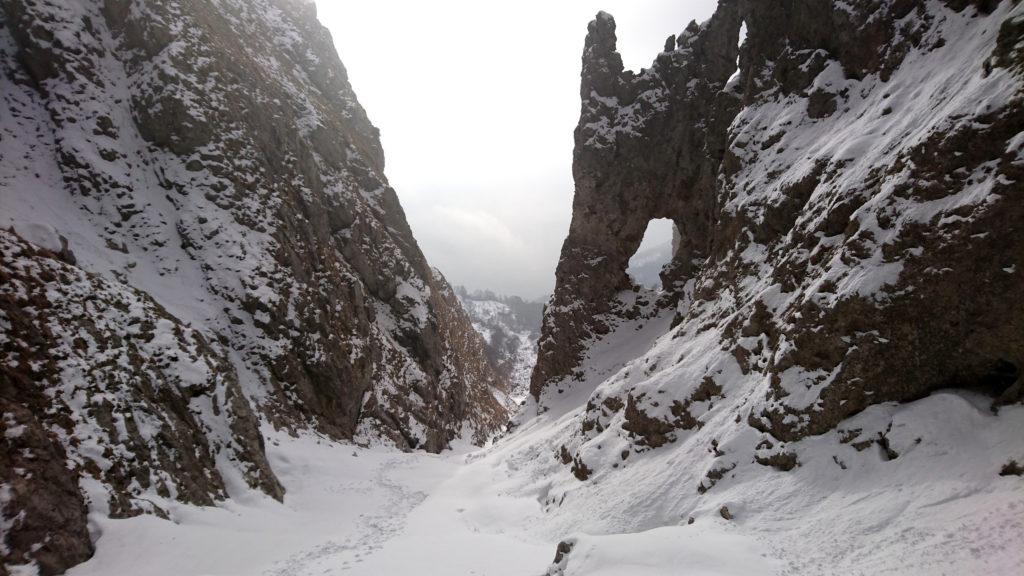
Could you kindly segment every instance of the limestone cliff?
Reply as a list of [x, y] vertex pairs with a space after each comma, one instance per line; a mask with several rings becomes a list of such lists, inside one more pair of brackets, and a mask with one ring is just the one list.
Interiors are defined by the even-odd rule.
[[[1024, 237], [1020, 229], [1024, 211], [1024, 86], [1021, 75], [1024, 7], [1015, 2], [780, 1], [721, 0], [714, 17], [669, 39], [651, 67], [638, 73], [625, 71], [615, 48], [615, 20], [602, 12], [589, 26], [583, 58], [581, 119], [575, 133], [573, 220], [558, 263], [556, 292], [548, 306], [531, 388], [541, 413], [573, 391], [587, 398], [586, 411], [562, 459], [582, 479], [608, 460], [597, 451], [623, 436], [633, 448], [647, 450], [690, 437], [708, 422], [728, 419], [730, 425], [716, 428], [716, 447], [731, 437], [737, 462], [752, 454], [762, 464], [791, 469], [797, 459], [780, 445], [833, 430], [842, 420], [878, 403], [916, 399], [942, 388], [972, 389], [991, 395], [993, 409], [1020, 399], [1024, 346]], [[662, 272], [664, 291], [657, 294], [632, 285], [624, 270], [652, 218], [672, 218], [681, 239], [671, 262]], [[603, 347], [626, 325], [650, 333], [650, 346], [598, 371]]]
[[385, 176], [382, 147], [310, 2], [303, 0], [87, 0], [4, 0], [0, 2], [0, 227], [3, 231], [0, 299], [0, 390], [4, 416], [0, 431], [0, 518], [5, 563], [35, 562], [44, 574], [54, 573], [90, 555], [85, 508], [121, 516], [149, 512], [165, 515], [171, 501], [210, 504], [247, 485], [279, 498], [283, 492], [264, 456], [260, 423], [295, 432], [311, 430], [335, 438], [438, 451], [463, 434], [480, 443], [505, 421], [505, 379], [496, 373], [446, 281], [427, 265]]

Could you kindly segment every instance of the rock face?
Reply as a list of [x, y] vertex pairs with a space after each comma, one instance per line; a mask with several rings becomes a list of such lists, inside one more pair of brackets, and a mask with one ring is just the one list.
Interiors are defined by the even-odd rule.
[[[280, 499], [284, 492], [266, 460], [258, 422], [240, 389], [236, 372], [227, 359], [210, 346], [200, 332], [181, 323], [147, 295], [115, 281], [86, 273], [44, 249], [34, 247], [10, 232], [0, 231], [0, 309], [5, 319], [0, 387], [5, 442], [0, 479], [4, 484], [4, 514], [9, 520], [8, 544], [14, 565], [34, 559], [43, 573], [57, 572], [64, 562], [86, 560], [92, 551], [85, 525], [86, 504], [78, 482], [107, 486], [108, 497], [92, 504], [115, 518], [150, 512], [166, 518], [167, 514], [147, 493], [199, 505], [211, 505], [228, 495], [217, 458], [229, 458], [248, 485]], [[28, 553], [37, 542], [42, 548]]]
[[84, 518], [87, 507], [117, 516], [165, 512], [169, 501], [211, 504], [228, 496], [228, 487], [247, 484], [279, 499], [283, 492], [265, 458], [260, 421], [289, 431], [314, 430], [333, 438], [439, 452], [463, 432], [480, 443], [505, 421], [506, 380], [496, 371], [446, 280], [426, 263], [386, 177], [379, 135], [358, 103], [327, 31], [317, 22], [313, 4], [304, 0], [91, 0], [79, 2], [4, 0], [0, 2], [0, 229], [0, 276], [0, 397], [4, 414], [0, 450], [0, 517], [5, 563], [35, 563], [44, 574], [57, 573], [92, 553]]
[[[835, 429], [840, 421], [877, 403], [917, 399], [943, 387], [986, 391], [998, 404], [1019, 400], [1024, 344], [1024, 237], [1020, 229], [1024, 211], [1024, 87], [1021, 76], [1024, 6], [1014, 2], [915, 2], [864, 0], [850, 2], [721, 0], [714, 16], [701, 26], [693, 23], [642, 73], [625, 72], [615, 48], [614, 20], [603, 12], [590, 24], [583, 57], [581, 118], [576, 133], [574, 219], [558, 265], [556, 290], [547, 309], [531, 389], [542, 413], [564, 390], [594, 385], [568, 461], [584, 465], [599, 443], [620, 434], [641, 450], [679, 440], [725, 412], [757, 461], [786, 470], [797, 464], [779, 445]], [[602, 343], [627, 322], [672, 316], [656, 349], [609, 379], [592, 381], [588, 368]], [[672, 262], [662, 271], [663, 292], [653, 293], [632, 285], [624, 270], [652, 218], [671, 218], [680, 237]]]
[[679, 41], [680, 48], [660, 55], [652, 68], [639, 75], [623, 70], [622, 59], [615, 50], [614, 19], [603, 12], [590, 24], [584, 50], [581, 94], [583, 109], [576, 132], [573, 171], [576, 185], [571, 226], [556, 273], [556, 288], [546, 313], [536, 370], [532, 378], [531, 391], [535, 397], [552, 381], [571, 376], [579, 365], [588, 340], [611, 331], [602, 316], [612, 312], [619, 292], [633, 288], [626, 271], [630, 257], [638, 250], [649, 221], [658, 218], [672, 218], [681, 236], [671, 267], [671, 278], [693, 276], [695, 266], [709, 254], [717, 167], [726, 144], [726, 131], [737, 103], [718, 96], [736, 68], [741, 17], [735, 6], [725, 5], [705, 26], [706, 32], [700, 33], [695, 23]]

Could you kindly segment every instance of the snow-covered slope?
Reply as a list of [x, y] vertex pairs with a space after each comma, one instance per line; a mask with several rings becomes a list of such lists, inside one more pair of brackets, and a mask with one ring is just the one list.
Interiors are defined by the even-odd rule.
[[[516, 431], [486, 451], [472, 473], [483, 474], [488, 467], [505, 470], [510, 480], [500, 488], [503, 495], [535, 494], [540, 508], [530, 520], [529, 538], [548, 538], [553, 555], [557, 549], [570, 550], [548, 569], [551, 575], [632, 574], [650, 575], [793, 574], [850, 575], [1015, 574], [1024, 557], [1017, 543], [1024, 534], [1024, 481], [1012, 464], [1024, 458], [1024, 406], [1017, 404], [991, 412], [992, 397], [964, 390], [942, 390], [910, 403], [882, 402], [842, 422], [833, 431], [784, 444], [735, 419], [745, 397], [714, 397], [690, 404], [696, 422], [692, 429], [665, 430], [664, 445], [651, 433], [646, 438], [629, 430], [629, 406], [614, 413], [615, 402], [606, 402], [617, 383], [636, 374], [639, 382], [682, 352], [704, 362], [714, 359], [717, 349], [712, 334], [682, 348], [669, 330], [672, 314], [625, 322], [589, 349], [582, 380], [550, 391], [541, 415], [519, 414]], [[685, 373], [674, 372], [674, 380], [664, 376], [654, 402], [671, 394], [671, 382], [687, 382]]]
[[456, 291], [475, 328], [485, 339], [489, 354], [496, 367], [509, 379], [510, 389], [509, 397], [515, 406], [527, 397], [529, 387], [530, 376], [536, 361], [536, 348], [540, 333], [543, 304], [535, 301], [526, 301], [519, 297], [498, 295], [485, 291], [470, 292], [459, 286]]
[[[581, 575], [608, 561], [620, 572], [637, 561], [653, 574], [676, 573], [672, 540], [689, 541], [692, 530], [707, 534], [708, 549], [717, 550], [714, 533], [751, 537], [782, 573], [1011, 573], [1024, 559], [1019, 546], [1024, 485], [1011, 462], [1024, 459], [1021, 369], [1024, 364], [1024, 238], [1018, 230], [1024, 214], [1024, 83], [1021, 76], [1024, 6], [1013, 2], [864, 2], [721, 2], [713, 19], [671, 38], [651, 69], [625, 72], [615, 48], [614, 20], [603, 12], [590, 26], [584, 56], [581, 117], [573, 166], [577, 184], [572, 227], [563, 249], [555, 292], [546, 314], [532, 389], [536, 403], [518, 418], [521, 455], [535, 479], [546, 479], [553, 525], [584, 533], [551, 572]], [[625, 267], [652, 218], [674, 219], [681, 236], [663, 292], [633, 291]], [[644, 532], [648, 537], [591, 537], [618, 532]], [[743, 24], [747, 41], [736, 47]]]
[[[174, 505], [175, 524], [146, 516], [124, 519], [95, 518], [101, 533], [95, 558], [71, 571], [72, 576], [214, 574], [221, 576], [379, 575], [383, 574], [519, 576], [525, 574], [679, 576], [857, 575], [1016, 574], [1023, 558], [1018, 542], [1024, 532], [1021, 478], [999, 475], [1001, 454], [1021, 441], [1024, 407], [1011, 405], [997, 417], [988, 411], [985, 397], [950, 390], [907, 405], [881, 406], [847, 423], [867, 430], [894, 421], [891, 449], [904, 451], [892, 461], [875, 444], [862, 451], [833, 434], [798, 443], [806, 463], [789, 473], [743, 466], [703, 496], [692, 489], [703, 471], [687, 463], [702, 458], [706, 447], [694, 443], [687, 451], [659, 450], [632, 454], [615, 472], [583, 484], [568, 473], [558, 459], [559, 443], [570, 433], [578, 410], [555, 417], [554, 409], [484, 450], [435, 455], [353, 447], [312, 437], [271, 433], [267, 456], [288, 492], [283, 504], [255, 493], [218, 508]], [[632, 336], [608, 343], [602, 352], [620, 358], [634, 352]], [[731, 521], [721, 517], [722, 506], [728, 508]]]
[[84, 506], [120, 517], [149, 512], [167, 516], [177, 501], [207, 505], [255, 487], [279, 498], [282, 490], [263, 454], [260, 421], [292, 431], [313, 430], [330, 438], [439, 451], [461, 436], [482, 444], [506, 419], [506, 380], [492, 369], [483, 344], [444, 278], [427, 265], [383, 172], [384, 160], [377, 133], [353, 93], [329, 36], [307, 0], [4, 0], [0, 2], [0, 208], [3, 308], [0, 317], [0, 391], [2, 398], [0, 500], [4, 564], [34, 563], [47, 574], [89, 557]]
[[[398, 446], [444, 444], [463, 428], [478, 439], [503, 416], [490, 384], [485, 346], [452, 292], [422, 263], [383, 175], [376, 137], [347, 89], [340, 63], [315, 72], [329, 50], [308, 53], [302, 40], [318, 34], [305, 3], [253, 1], [24, 3], [2, 0], [4, 72], [2, 200], [15, 231], [0, 234], [2, 331], [0, 493], [3, 556], [53, 572], [92, 553], [86, 531], [97, 537], [98, 553], [72, 574], [420, 574], [427, 575], [1016, 574], [1024, 563], [1024, 419], [1019, 368], [1024, 365], [1024, 234], [1020, 180], [1024, 178], [1024, 5], [1010, 1], [723, 0], [711, 22], [690, 25], [639, 75], [622, 70], [611, 16], [602, 13], [590, 26], [585, 49], [573, 221], [543, 325], [532, 396], [507, 433], [480, 451], [456, 440], [457, 454], [403, 454], [392, 446], [356, 447], [322, 435], [340, 429], [361, 440], [383, 438]], [[659, 291], [634, 288], [625, 271], [650, 219], [671, 217], [681, 234]], [[366, 376], [354, 418], [326, 383]], [[190, 34], [217, 39], [225, 26], [251, 36], [208, 52]], [[292, 79], [253, 85], [212, 82], [241, 66], [255, 78]], [[173, 76], [180, 67], [190, 74], [172, 90], [147, 91], [146, 78]], [[203, 109], [216, 130], [191, 118], [191, 97], [215, 99]], [[346, 96], [333, 104], [321, 82], [332, 77]], [[120, 112], [105, 120], [89, 115], [91, 101]], [[238, 87], [218, 106], [219, 90], [190, 90], [197, 85]], [[496, 320], [502, 310], [487, 303], [473, 314]], [[139, 37], [169, 40], [154, 50]], [[254, 411], [228, 403], [245, 395]], [[291, 35], [288, 22], [311, 26]]]

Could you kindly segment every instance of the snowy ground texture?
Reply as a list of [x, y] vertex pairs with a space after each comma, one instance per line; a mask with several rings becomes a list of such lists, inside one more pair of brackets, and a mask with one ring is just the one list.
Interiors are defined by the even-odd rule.
[[[295, 438], [264, 426], [269, 462], [286, 491], [281, 503], [225, 473], [229, 500], [209, 508], [166, 501], [168, 521], [149, 516], [113, 520], [94, 507], [89, 524], [98, 546], [94, 558], [70, 570], [70, 575], [241, 575], [388, 574], [447, 575], [741, 574], [844, 575], [1019, 574], [1024, 558], [1024, 480], [1013, 462], [1024, 464], [1024, 405], [1010, 405], [993, 414], [990, 397], [946, 389], [907, 403], [876, 403], [824, 433], [772, 447], [740, 417], [764, 396], [766, 382], [742, 373], [732, 356], [723, 353], [720, 329], [698, 330], [695, 322], [670, 328], [674, 311], [651, 311], [588, 344], [580, 379], [547, 386], [541, 412], [529, 401], [509, 433], [481, 451], [462, 446], [441, 455], [403, 453], [386, 447], [359, 448], [300, 431]], [[738, 177], [754, 184], [775, 160], [788, 169], [786, 180], [798, 181], [813, 164], [793, 161], [797, 150], [815, 149], [850, 162], [849, 174], [878, 165], [888, 140], [913, 143], [927, 135], [928, 119], [950, 117], [1008, 99], [1004, 70], [953, 82], [967, 66], [962, 60], [990, 46], [995, 30], [947, 13], [944, 22], [950, 38], [930, 54], [954, 65], [936, 68], [914, 54], [890, 81], [892, 102], [899, 114], [871, 116], [881, 91], [859, 89], [830, 66], [819, 75], [821, 87], [851, 96], [837, 119], [851, 119], [845, 136], [825, 141], [825, 123], [788, 133], [780, 143]], [[171, 244], [151, 248], [161, 256], [130, 267], [129, 257], [103, 251], [102, 232], [59, 219], [79, 208], [57, 198], [31, 196], [28, 186], [18, 188], [19, 198], [42, 198], [46, 203], [16, 202], [19, 212], [3, 214], [14, 223], [37, 223], [16, 229], [37, 244], [61, 247], [54, 231], [65, 231], [82, 263], [125, 275], [178, 317], [196, 324], [232, 330], [230, 311], [242, 316], [240, 305], [218, 294], [244, 288], [212, 284], [205, 305], [171, 300], [161, 269], [203, 286], [202, 269]], [[648, 392], [646, 408], [669, 410], [657, 394], [667, 391], [692, 400], [685, 412], [694, 422], [657, 446], [643, 445], [624, 432], [622, 411], [601, 408], [640, 389]], [[872, 255], [856, 266], [834, 265], [833, 293], [810, 288], [772, 307], [797, 306], [797, 297], [873, 296], [899, 276], [901, 264]], [[755, 243], [734, 257], [749, 264], [750, 281], [705, 307], [709, 317], [749, 294], [773, 295], [760, 269], [768, 253]], [[806, 112], [804, 103], [793, 100], [749, 110], [734, 129], [754, 143], [776, 122]], [[948, 95], [945, 115], [932, 114], [914, 92], [939, 86], [966, 86]], [[947, 201], [950, 210], [986, 199], [994, 181], [983, 179]], [[802, 391], [795, 379], [785, 402], [800, 410], [815, 404], [820, 387]], [[940, 206], [916, 202], [899, 213], [928, 221]], [[264, 233], [247, 234], [233, 245], [267, 253]], [[199, 196], [183, 214], [197, 226], [208, 207]], [[178, 214], [154, 191], [147, 214]], [[744, 187], [728, 209], [757, 209]], [[36, 101], [26, 101], [24, 119], [44, 115]], [[0, 171], [11, 182], [35, 172], [31, 161], [17, 175]], [[719, 390], [696, 397], [708, 374]], [[883, 234], [866, 215], [862, 224], [881, 241]], [[16, 122], [0, 119], [9, 134], [22, 132]], [[406, 320], [419, 323], [418, 306], [411, 306]], [[252, 351], [275, 344], [253, 337]], [[1011, 153], [1023, 154], [1022, 139], [1016, 138]], [[244, 377], [249, 366], [244, 358], [235, 362]], [[130, 252], [144, 254], [142, 236]], [[54, 166], [40, 166], [42, 174], [55, 174]], [[15, 156], [36, 158], [28, 147]], [[366, 211], [380, 198], [369, 194]], [[171, 225], [152, 226], [171, 235]], [[258, 400], [260, 389], [244, 390]], [[256, 314], [242, 326], [255, 326]], [[0, 35], [0, 49], [11, 41]]]
[[[692, 469], [690, 450], [711, 450], [687, 441], [674, 449], [632, 454], [615, 473], [587, 483], [576, 480], [558, 460], [559, 442], [584, 411], [570, 390], [564, 403], [522, 423], [517, 430], [481, 451], [464, 447], [439, 455], [361, 448], [306, 436], [295, 438], [271, 433], [267, 454], [287, 491], [283, 504], [239, 486], [232, 500], [217, 508], [179, 507], [171, 511], [173, 522], [146, 516], [117, 521], [95, 513], [91, 526], [98, 539], [96, 557], [69, 572], [73, 575], [317, 575], [321, 574], [516, 575], [561, 575], [958, 574], [1015, 574], [1024, 561], [1024, 478], [999, 473], [1010, 455], [1024, 462], [1024, 406], [1004, 407], [997, 417], [990, 412], [988, 399], [961, 392], [941, 392], [909, 404], [876, 406], [843, 423], [840, 430], [887, 430], [888, 451], [875, 443], [860, 449], [837, 433], [808, 438], [790, 446], [800, 454], [801, 465], [787, 473], [761, 466], [745, 466], [722, 478], [714, 489], [701, 496], [692, 489], [703, 471]], [[602, 343], [600, 352], [607, 365], [591, 364], [595, 378], [650, 343], [666, 324], [652, 321], [644, 331], [626, 325]], [[558, 542], [572, 545], [558, 566], [552, 564]]]

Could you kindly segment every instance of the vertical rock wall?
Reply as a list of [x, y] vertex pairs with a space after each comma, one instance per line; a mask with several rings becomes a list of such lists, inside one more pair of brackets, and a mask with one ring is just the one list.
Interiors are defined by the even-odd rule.
[[0, 498], [6, 562], [36, 562], [44, 573], [54, 573], [89, 556], [84, 507], [118, 516], [165, 512], [171, 500], [208, 505], [228, 496], [226, 486], [245, 484], [279, 498], [283, 493], [263, 455], [260, 421], [295, 433], [313, 429], [332, 438], [439, 452], [463, 434], [480, 443], [505, 422], [506, 381], [495, 372], [467, 318], [442, 277], [430, 268], [414, 239], [395, 192], [387, 183], [379, 135], [358, 102], [326, 29], [317, 22], [314, 4], [303, 0], [4, 0], [0, 2], [0, 228], [4, 229], [0, 360], [5, 413]]

